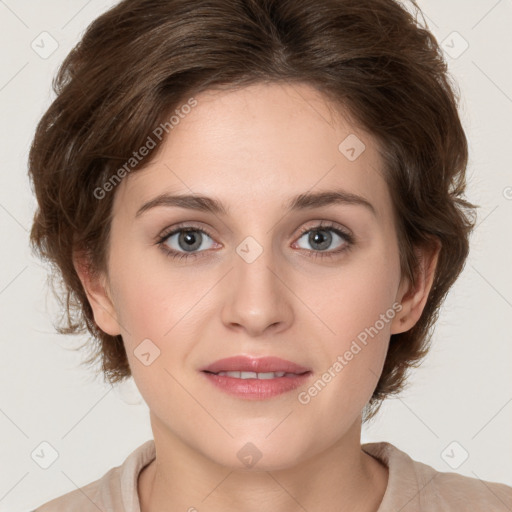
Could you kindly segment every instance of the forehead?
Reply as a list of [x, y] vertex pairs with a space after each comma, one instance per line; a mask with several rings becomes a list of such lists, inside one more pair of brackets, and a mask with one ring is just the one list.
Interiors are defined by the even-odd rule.
[[273, 203], [284, 205], [291, 197], [305, 192], [332, 188], [341, 189], [366, 197], [379, 210], [385, 210], [390, 198], [382, 176], [382, 163], [377, 144], [373, 137], [354, 123], [315, 89], [305, 84], [274, 84], [254, 84], [237, 90], [223, 91], [207, 91], [195, 97], [197, 104], [175, 124], [156, 156], [144, 169], [134, 172], [123, 179], [117, 190], [113, 214], [124, 212], [133, 216], [142, 203], [162, 193], [199, 194], [213, 196], [228, 204], [236, 203], [243, 208]]

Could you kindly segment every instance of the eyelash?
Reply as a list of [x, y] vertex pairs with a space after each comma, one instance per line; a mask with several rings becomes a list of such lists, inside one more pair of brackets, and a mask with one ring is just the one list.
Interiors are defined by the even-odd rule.
[[[332, 223], [322, 223], [312, 227], [302, 228], [297, 240], [301, 238], [306, 233], [314, 231], [332, 231], [341, 237], [345, 242], [342, 248], [332, 251], [313, 251], [303, 250], [314, 253], [314, 258], [333, 258], [344, 252], [351, 250], [354, 244], [354, 237], [349, 233], [343, 230]], [[158, 236], [156, 243], [163, 250], [166, 255], [172, 259], [176, 259], [180, 260], [185, 259], [194, 259], [203, 255], [207, 251], [192, 252], [188, 253], [176, 251], [167, 247], [165, 243], [172, 235], [182, 232], [201, 232], [213, 239], [212, 234], [206, 229], [188, 225], [179, 225], [170, 231], [167, 231]]]

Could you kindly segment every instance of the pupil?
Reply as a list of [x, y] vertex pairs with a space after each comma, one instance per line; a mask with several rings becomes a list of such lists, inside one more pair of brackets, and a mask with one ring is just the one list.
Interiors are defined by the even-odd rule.
[[310, 234], [309, 240], [312, 245], [316, 244], [320, 245], [319, 249], [324, 249], [329, 247], [332, 236], [328, 231], [317, 231]]
[[199, 236], [197, 236], [191, 232], [185, 232], [180, 235], [179, 240], [181, 246], [181, 242], [185, 242], [185, 247], [181, 247], [187, 251], [192, 251], [197, 249], [201, 245], [201, 241]]

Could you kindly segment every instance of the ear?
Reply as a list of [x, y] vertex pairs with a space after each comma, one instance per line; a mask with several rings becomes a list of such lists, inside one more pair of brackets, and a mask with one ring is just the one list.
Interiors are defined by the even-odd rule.
[[409, 279], [404, 278], [400, 284], [396, 299], [403, 307], [393, 320], [391, 327], [391, 334], [395, 334], [407, 331], [413, 327], [420, 318], [427, 300], [432, 286], [441, 246], [441, 242], [437, 239], [433, 239], [433, 243], [427, 247], [415, 248], [415, 252], [419, 263], [416, 278], [416, 286], [412, 287]]
[[73, 263], [76, 271], [81, 281], [94, 315], [94, 319], [99, 328], [106, 333], [113, 336], [121, 334], [119, 323], [106, 276], [103, 273], [99, 274], [91, 271], [90, 260], [84, 253], [75, 253], [73, 257]]

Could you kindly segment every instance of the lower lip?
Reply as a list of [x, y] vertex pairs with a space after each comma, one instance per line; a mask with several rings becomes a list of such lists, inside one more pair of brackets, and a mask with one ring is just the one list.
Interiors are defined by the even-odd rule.
[[271, 379], [241, 379], [225, 376], [220, 376], [212, 373], [202, 372], [210, 382], [225, 392], [229, 394], [240, 398], [252, 400], [263, 400], [289, 392], [304, 384], [310, 377], [313, 373], [309, 372], [293, 377], [278, 377]]

